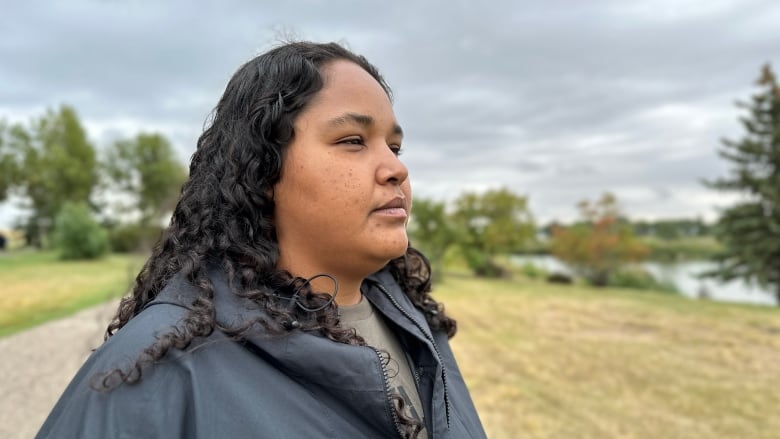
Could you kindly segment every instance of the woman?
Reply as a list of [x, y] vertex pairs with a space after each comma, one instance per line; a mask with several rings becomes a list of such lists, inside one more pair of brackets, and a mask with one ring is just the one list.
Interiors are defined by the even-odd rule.
[[37, 437], [154, 438], [358, 438], [403, 437], [456, 438], [485, 436], [447, 341], [457, 328], [431, 296], [429, 262], [407, 244], [406, 224], [412, 201], [407, 169], [399, 160], [403, 135], [393, 113], [389, 88], [372, 64], [336, 44], [289, 43], [245, 63], [232, 78], [199, 142], [169, 227], [137, 278], [132, 296], [123, 300], [107, 334], [107, 341], [94, 352], [68, 387]]

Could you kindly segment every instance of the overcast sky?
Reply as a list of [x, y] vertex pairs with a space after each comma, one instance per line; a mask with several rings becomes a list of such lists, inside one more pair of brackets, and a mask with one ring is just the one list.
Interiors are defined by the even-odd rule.
[[[343, 42], [378, 66], [394, 90], [396, 115], [405, 132], [403, 160], [409, 165], [415, 195], [450, 200], [463, 191], [505, 186], [529, 197], [532, 211], [540, 221], [575, 218], [577, 201], [613, 191], [631, 218], [692, 217], [714, 218], [718, 207], [731, 199], [702, 187], [700, 180], [727, 174], [728, 167], [716, 154], [720, 138], [741, 136], [736, 99], [747, 100], [764, 62], [780, 68], [780, 4], [777, 0], [537, 1], [246, 1], [186, 1], [96, 0], [88, 1], [5, 1], [0, 16], [0, 118], [22, 122], [64, 102], [75, 107], [95, 144], [101, 148], [119, 136], [130, 136], [140, 131], [159, 131], [173, 141], [183, 161], [188, 161], [207, 116], [219, 98], [228, 79], [241, 63], [274, 45], [282, 37]], [[0, 227], [10, 225], [18, 212], [8, 202], [0, 206]]]

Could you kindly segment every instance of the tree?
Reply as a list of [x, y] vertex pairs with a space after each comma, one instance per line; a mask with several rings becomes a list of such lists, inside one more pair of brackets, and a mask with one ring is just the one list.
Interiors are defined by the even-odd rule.
[[587, 200], [581, 201], [578, 205], [583, 222], [569, 227], [553, 226], [552, 253], [595, 286], [607, 286], [610, 277], [625, 263], [641, 261], [649, 253], [648, 249], [634, 237], [631, 226], [624, 221], [620, 221], [620, 212], [616, 197], [606, 192], [599, 200], [593, 203]]
[[13, 127], [10, 128], [5, 120], [0, 120], [0, 202], [5, 201], [13, 187], [18, 184], [19, 174], [19, 164], [18, 149], [13, 134]]
[[507, 189], [489, 190], [483, 194], [471, 193], [464, 193], [455, 202], [454, 221], [457, 227], [461, 247], [470, 267], [479, 276], [502, 276], [506, 271], [495, 262], [497, 254], [520, 250], [534, 239], [535, 227], [533, 218], [528, 208], [526, 197], [516, 195]]
[[174, 149], [165, 137], [157, 133], [141, 133], [133, 138], [116, 141], [108, 150], [102, 166], [111, 182], [134, 199], [133, 208], [140, 214], [141, 224], [146, 226], [160, 220], [166, 212], [172, 210], [178, 197], [181, 186], [186, 179], [187, 174], [186, 169], [176, 157]]
[[449, 247], [457, 242], [457, 235], [447, 216], [445, 203], [431, 200], [416, 198], [413, 204], [410, 226], [410, 233], [413, 245], [418, 246], [430, 260], [432, 265], [432, 275], [434, 279], [439, 279], [443, 273], [443, 261], [445, 252]]
[[18, 168], [17, 185], [22, 196], [26, 198], [33, 213], [28, 222], [28, 237], [34, 244], [41, 245], [46, 231], [63, 205], [67, 202], [90, 204], [92, 192], [98, 180], [95, 149], [88, 140], [74, 109], [63, 104], [58, 111], [48, 110], [44, 116], [34, 120], [27, 129], [20, 125], [12, 126], [11, 135], [16, 151], [21, 158]]
[[742, 279], [773, 289], [780, 305], [780, 88], [769, 64], [763, 66], [760, 77], [755, 84], [762, 90], [751, 97], [751, 102], [737, 101], [737, 106], [747, 110], [747, 116], [740, 119], [745, 132], [739, 141], [723, 139], [719, 155], [731, 163], [730, 176], [703, 182], [713, 189], [740, 193], [744, 199], [733, 206], [723, 210], [715, 228], [715, 235], [725, 246], [723, 253], [717, 256], [718, 269], [706, 274], [722, 280]]

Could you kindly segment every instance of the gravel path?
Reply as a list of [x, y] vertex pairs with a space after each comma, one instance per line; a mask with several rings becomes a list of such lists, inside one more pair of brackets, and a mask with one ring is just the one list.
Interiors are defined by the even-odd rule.
[[0, 339], [0, 351], [2, 358], [0, 366], [0, 438], [9, 439], [33, 438], [60, 395], [91, 351], [101, 343], [105, 329], [117, 306], [116, 300], [84, 310], [72, 316], [50, 322], [15, 335]]

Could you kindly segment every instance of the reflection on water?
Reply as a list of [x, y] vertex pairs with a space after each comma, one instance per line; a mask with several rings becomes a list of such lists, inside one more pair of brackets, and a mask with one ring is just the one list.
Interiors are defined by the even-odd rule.
[[[640, 265], [653, 275], [657, 280], [674, 284], [682, 295], [691, 298], [697, 298], [705, 296], [713, 300], [722, 301], [772, 305], [777, 305], [775, 297], [769, 291], [739, 280], [723, 283], [710, 279], [701, 279], [697, 276], [701, 273], [715, 268], [716, 264], [706, 261], [689, 261], [668, 264], [649, 261]], [[517, 255], [512, 257], [512, 262], [518, 265], [530, 263], [549, 272], [559, 272], [571, 274], [570, 270], [554, 256], [535, 256]]]

